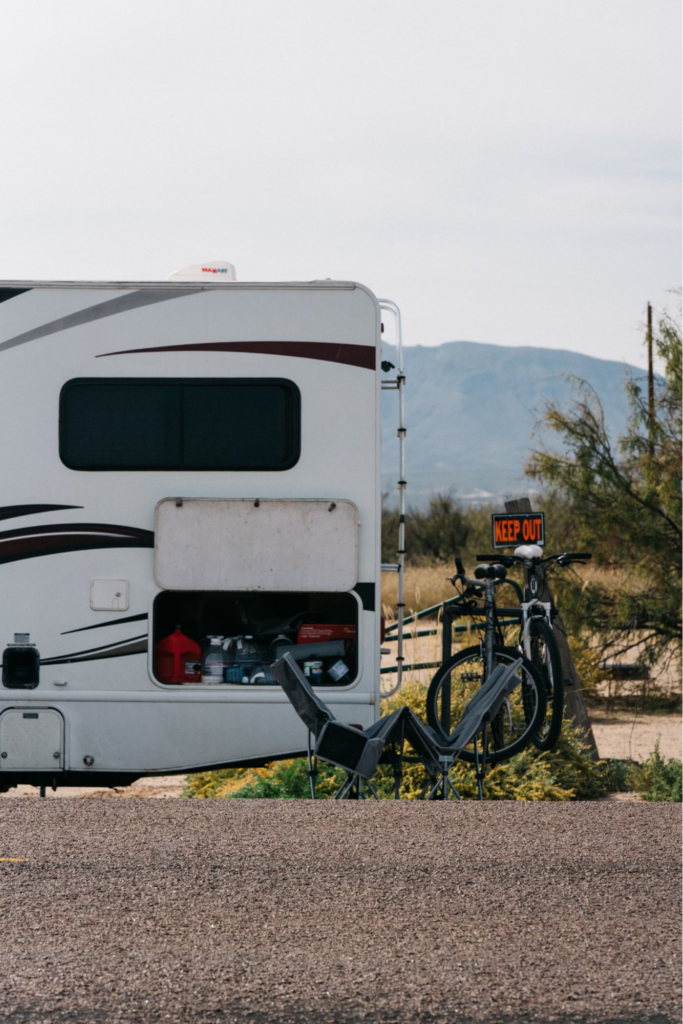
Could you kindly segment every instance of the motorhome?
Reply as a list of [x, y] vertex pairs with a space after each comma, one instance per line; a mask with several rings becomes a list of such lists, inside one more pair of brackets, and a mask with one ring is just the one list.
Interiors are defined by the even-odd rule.
[[[305, 752], [306, 732], [268, 668], [281, 649], [291, 648], [340, 721], [367, 727], [380, 715], [380, 430], [382, 307], [369, 288], [352, 282], [238, 283], [230, 263], [212, 263], [187, 269], [162, 282], [0, 282], [0, 365], [2, 494], [0, 512], [0, 640], [3, 656], [0, 696], [0, 791], [22, 782], [43, 786], [124, 785], [142, 776], [256, 764]], [[385, 385], [402, 387], [402, 373]]]

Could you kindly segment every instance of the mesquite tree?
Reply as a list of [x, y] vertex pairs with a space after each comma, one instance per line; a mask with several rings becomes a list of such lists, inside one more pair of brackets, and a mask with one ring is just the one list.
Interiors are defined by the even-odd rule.
[[647, 666], [681, 658], [681, 328], [669, 314], [662, 314], [654, 340], [664, 374], [654, 378], [654, 396], [634, 376], [627, 376], [625, 385], [631, 409], [626, 434], [613, 441], [608, 434], [599, 397], [585, 381], [574, 379], [575, 400], [568, 409], [549, 403], [542, 422], [563, 441], [560, 451], [543, 447], [533, 453], [526, 471], [546, 486], [559, 490], [567, 504], [578, 548], [593, 551], [594, 563], [608, 571], [582, 578], [569, 574], [557, 581], [563, 615], [570, 629], [587, 633], [606, 657], [629, 654]]

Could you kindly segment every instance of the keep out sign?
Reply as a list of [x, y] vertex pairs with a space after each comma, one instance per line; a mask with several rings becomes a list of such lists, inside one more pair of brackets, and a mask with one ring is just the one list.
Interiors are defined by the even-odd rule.
[[497, 548], [514, 547], [523, 544], [536, 544], [543, 546], [545, 542], [544, 519], [544, 513], [530, 513], [526, 514], [493, 514], [492, 519], [493, 545]]

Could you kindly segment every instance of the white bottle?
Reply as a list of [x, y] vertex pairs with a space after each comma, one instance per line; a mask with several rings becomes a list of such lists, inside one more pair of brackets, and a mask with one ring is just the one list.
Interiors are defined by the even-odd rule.
[[204, 653], [202, 661], [202, 672], [201, 679], [202, 683], [222, 683], [224, 679], [224, 669], [229, 660], [227, 652], [223, 647], [224, 636], [208, 636], [210, 643]]

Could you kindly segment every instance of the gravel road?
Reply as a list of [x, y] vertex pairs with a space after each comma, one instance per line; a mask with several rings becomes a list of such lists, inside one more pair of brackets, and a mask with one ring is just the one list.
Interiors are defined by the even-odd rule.
[[0, 802], [0, 857], [23, 860], [0, 862], [0, 915], [2, 942], [0, 1016], [5, 1024], [125, 1022], [323, 1024], [361, 1021], [460, 1024], [467, 1022], [667, 1022], [680, 1020], [680, 807], [632, 803], [562, 804], [444, 804], [218, 800], [40, 800], [21, 798]]

